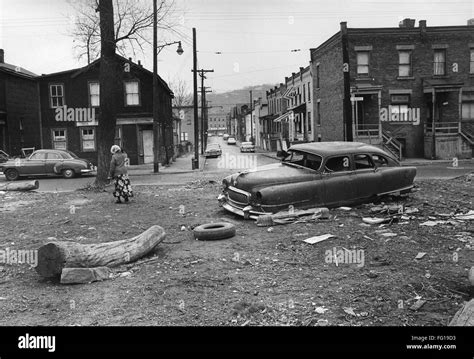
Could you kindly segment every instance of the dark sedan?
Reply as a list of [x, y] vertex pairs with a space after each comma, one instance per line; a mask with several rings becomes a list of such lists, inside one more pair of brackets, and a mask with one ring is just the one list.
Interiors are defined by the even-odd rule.
[[16, 180], [21, 177], [36, 176], [40, 176], [61, 175], [66, 178], [73, 178], [74, 176], [93, 172], [95, 169], [92, 163], [85, 159], [78, 158], [73, 152], [63, 150], [44, 149], [33, 152], [28, 158], [20, 158], [12, 159], [0, 164], [0, 171], [4, 173], [6, 179], [11, 181]]
[[223, 192], [218, 198], [219, 204], [229, 211], [247, 218], [256, 219], [259, 215], [287, 210], [291, 204], [296, 209], [305, 209], [317, 207], [336, 207], [366, 202], [386, 194], [408, 193], [412, 188], [416, 172], [416, 167], [402, 167], [397, 160], [380, 148], [362, 143], [350, 142], [319, 142], [294, 145], [288, 151], [288, 156], [279, 163], [260, 167], [231, 175], [223, 179]]

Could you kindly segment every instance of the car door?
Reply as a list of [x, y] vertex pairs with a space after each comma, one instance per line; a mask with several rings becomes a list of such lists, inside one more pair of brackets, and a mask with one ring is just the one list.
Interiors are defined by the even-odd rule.
[[379, 194], [382, 178], [381, 172], [376, 167], [370, 154], [353, 154], [353, 164], [354, 168], [353, 173], [353, 183], [357, 199], [365, 199]]
[[25, 160], [21, 160], [20, 170], [20, 174], [25, 175], [44, 175], [45, 173], [46, 156], [46, 152], [42, 151], [38, 151], [33, 153], [29, 158]]
[[56, 174], [54, 170], [55, 166], [59, 163], [63, 161], [62, 157], [58, 153], [52, 152], [47, 152], [47, 154], [45, 162], [45, 174], [50, 175]]
[[342, 205], [347, 204], [354, 200], [356, 196], [353, 184], [353, 174], [350, 155], [341, 155], [337, 156], [326, 157], [324, 164], [322, 179], [324, 183], [324, 202], [326, 206], [331, 207], [341, 206]]

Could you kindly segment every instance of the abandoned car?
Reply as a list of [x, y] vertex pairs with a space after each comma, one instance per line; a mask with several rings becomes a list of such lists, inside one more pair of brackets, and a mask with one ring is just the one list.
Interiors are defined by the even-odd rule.
[[264, 166], [231, 175], [223, 179], [223, 192], [218, 197], [219, 204], [227, 210], [245, 218], [257, 219], [259, 215], [279, 212], [292, 206], [296, 209], [305, 209], [317, 207], [336, 207], [367, 202], [386, 194], [405, 194], [413, 188], [413, 182], [416, 175], [416, 167], [403, 166], [390, 154], [377, 147], [363, 143], [351, 142], [318, 142], [294, 145], [290, 147], [285, 158], [279, 163]]

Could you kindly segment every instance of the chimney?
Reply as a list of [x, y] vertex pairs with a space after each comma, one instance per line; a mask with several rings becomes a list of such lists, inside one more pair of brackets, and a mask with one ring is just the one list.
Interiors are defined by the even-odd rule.
[[399, 27], [402, 28], [414, 28], [416, 20], [414, 19], [406, 18], [399, 22]]
[[427, 24], [426, 20], [419, 20], [419, 23], [420, 33], [425, 34], [426, 32], [426, 22]]
[[0, 49], [0, 63], [4, 63], [4, 50], [2, 49]]
[[[472, 18], [467, 21], [467, 26], [474, 26], [474, 18]], [[2, 52], [3, 54], [3, 49]], [[2, 57], [3, 59], [3, 56]]]
[[347, 22], [340, 22], [340, 27], [342, 35], [343, 34], [347, 34]]
[[132, 62], [132, 58], [130, 56], [129, 58], [129, 62]]
[[141, 67], [142, 67], [141, 60], [138, 60], [138, 66]]

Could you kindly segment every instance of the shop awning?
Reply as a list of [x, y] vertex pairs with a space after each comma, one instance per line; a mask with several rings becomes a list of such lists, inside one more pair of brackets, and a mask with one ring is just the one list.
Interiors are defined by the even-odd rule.
[[293, 111], [295, 113], [305, 113], [306, 111], [306, 103], [302, 103], [293, 107], [289, 108], [289, 110]]

